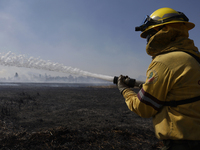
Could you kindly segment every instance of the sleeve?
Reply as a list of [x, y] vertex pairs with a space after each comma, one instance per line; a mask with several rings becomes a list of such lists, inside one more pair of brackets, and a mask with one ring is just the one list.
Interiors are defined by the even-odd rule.
[[149, 66], [148, 70], [147, 71], [147, 78], [145, 83], [144, 83], [142, 88], [137, 94], [129, 88], [123, 91], [123, 95], [125, 99], [125, 101], [129, 109], [134, 112], [140, 116], [144, 118], [148, 118], [154, 116], [163, 106], [163, 104], [166, 99], [168, 91], [170, 91], [171, 85], [170, 80], [172, 76], [172, 73], [168, 67], [163, 64], [159, 62], [152, 62]]

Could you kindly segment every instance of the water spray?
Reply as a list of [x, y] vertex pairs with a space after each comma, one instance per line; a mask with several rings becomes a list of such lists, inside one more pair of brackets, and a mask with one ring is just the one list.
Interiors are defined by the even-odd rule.
[[17, 55], [13, 53], [9, 52], [4, 55], [1, 52], [0, 55], [0, 65], [7, 66], [11, 66], [27, 68], [32, 68], [42, 70], [52, 71], [66, 73], [77, 75], [86, 76], [97, 78], [108, 81], [112, 81], [113, 79], [114, 78], [109, 76], [98, 74], [92, 73], [78, 69], [79, 68], [73, 68], [69, 66], [66, 66], [62, 64], [56, 63], [50, 61], [46, 61], [38, 58], [32, 58], [34, 57], [27, 58], [26, 56], [22, 55]]
[[[97, 74], [81, 70], [77, 68], [73, 68], [62, 64], [56, 63], [50, 61], [46, 61], [38, 58], [34, 58], [32, 57], [28, 58], [23, 55], [17, 55], [13, 53], [9, 52], [8, 53], [4, 55], [1, 52], [0, 55], [0, 65], [9, 66], [21, 67], [28, 68], [32, 68], [42, 70], [52, 71], [66, 73], [78, 75], [87, 76], [96, 78], [111, 82], [112, 82], [115, 84], [117, 84], [118, 77], [115, 76], [115, 77], [105, 75]], [[138, 81], [137, 81], [134, 79], [127, 78], [125, 81], [126, 84], [131, 87], [138, 86], [144, 82]]]

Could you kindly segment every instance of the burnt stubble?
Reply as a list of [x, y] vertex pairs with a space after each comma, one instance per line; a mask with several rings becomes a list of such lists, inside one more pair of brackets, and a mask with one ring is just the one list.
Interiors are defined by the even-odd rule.
[[[159, 149], [161, 142], [155, 137], [151, 119], [144, 119], [131, 112], [127, 107], [122, 96], [116, 87], [47, 87], [49, 86], [38, 87], [22, 86], [18, 87], [14, 86], [2, 86], [0, 92], [0, 150], [9, 149], [13, 150], [17, 149], [21, 150], [25, 149], [34, 150], [46, 149], [65, 150], [79, 149], [96, 150], [103, 149], [108, 150], [112, 149], [121, 150], [129, 150], [127, 149], [142, 150]], [[139, 89], [133, 89], [136, 91]]]

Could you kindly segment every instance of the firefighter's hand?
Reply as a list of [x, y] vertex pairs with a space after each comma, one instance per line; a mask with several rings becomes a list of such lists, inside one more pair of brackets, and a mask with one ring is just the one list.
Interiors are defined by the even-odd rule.
[[127, 88], [129, 88], [129, 86], [125, 84], [125, 79], [128, 77], [126, 76], [121, 75], [118, 77], [118, 81], [117, 85], [120, 92], [122, 94], [123, 91]]

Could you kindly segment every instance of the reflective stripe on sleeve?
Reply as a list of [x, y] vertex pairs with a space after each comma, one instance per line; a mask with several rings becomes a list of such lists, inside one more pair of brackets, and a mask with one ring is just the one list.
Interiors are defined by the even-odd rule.
[[145, 104], [150, 106], [154, 108], [154, 109], [158, 111], [161, 107], [162, 108], [163, 105], [160, 103], [163, 103], [148, 93], [143, 90], [143, 88], [138, 92], [137, 96], [141, 102], [145, 103]]

